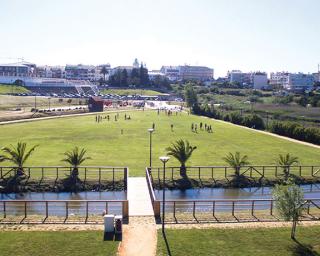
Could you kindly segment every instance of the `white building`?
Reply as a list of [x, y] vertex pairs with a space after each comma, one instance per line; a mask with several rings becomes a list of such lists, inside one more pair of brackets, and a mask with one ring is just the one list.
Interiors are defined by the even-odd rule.
[[148, 71], [148, 75], [150, 80], [153, 80], [157, 77], [165, 77], [165, 75], [161, 72], [159, 71], [161, 70], [150, 70], [152, 71]]
[[180, 76], [182, 80], [190, 80], [205, 81], [212, 80], [214, 76], [214, 70], [210, 68], [203, 66], [193, 66], [186, 65], [178, 67], [180, 68]]
[[268, 80], [267, 73], [263, 72], [253, 72], [251, 75], [251, 81], [254, 89], [262, 89], [267, 87], [268, 85]]
[[180, 70], [179, 66], [162, 66], [160, 70], [160, 72], [166, 76], [170, 81], [175, 81], [180, 80]]
[[285, 88], [289, 90], [298, 91], [310, 90], [313, 88], [314, 82], [314, 77], [312, 74], [296, 73], [289, 73], [288, 76], [287, 84], [285, 84]]

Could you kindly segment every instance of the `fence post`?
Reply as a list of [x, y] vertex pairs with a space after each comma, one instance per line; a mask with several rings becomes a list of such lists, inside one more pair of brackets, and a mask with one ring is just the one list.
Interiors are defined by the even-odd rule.
[[171, 169], [171, 181], [173, 181], [173, 166]]
[[31, 176], [30, 167], [28, 167], [28, 176], [30, 179]]
[[234, 210], [235, 206], [234, 208], [235, 204], [235, 201], [232, 201], [232, 216], [235, 217], [234, 212]]
[[45, 205], [46, 203], [46, 220], [48, 217], [48, 201], [46, 201]]
[[123, 217], [126, 218], [128, 217], [129, 209], [129, 207], [128, 200], [126, 200], [122, 202], [122, 207]]
[[66, 216], [65, 216], [67, 220], [68, 216], [68, 201], [66, 201], [66, 206], [65, 204], [66, 210]]
[[88, 218], [89, 205], [89, 202], [87, 200], [86, 205], [86, 222]]
[[275, 169], [275, 177], [279, 176], [278, 175], [278, 166], [276, 166]]
[[273, 200], [269, 201], [271, 202], [270, 207], [270, 215], [273, 215]]
[[211, 169], [211, 177], [213, 180], [213, 166]]
[[263, 166], [262, 169], [262, 174], [264, 178], [265, 176], [265, 166]]
[[301, 178], [302, 174], [302, 166], [300, 164], [299, 169], [299, 175]]
[[201, 178], [201, 167], [199, 167], [198, 170], [198, 177], [200, 181]]
[[314, 166], [311, 167], [311, 173], [313, 177], [314, 175]]
[[254, 216], [254, 208], [255, 202], [253, 199], [251, 207], [251, 215]]
[[86, 184], [87, 176], [87, 167], [85, 167], [84, 181], [84, 184]]
[[58, 180], [59, 176], [59, 168], [57, 166], [56, 171], [56, 180]]
[[126, 192], [127, 188], [127, 184], [128, 170], [126, 166], [124, 169], [124, 189]]
[[105, 207], [106, 214], [110, 213], [109, 212], [108, 207], [109, 209], [108, 204], [108, 202], [106, 202]]
[[227, 176], [227, 167], [223, 168], [225, 169], [225, 179]]
[[176, 212], [176, 201], [174, 201], [173, 206], [173, 216], [176, 220], [175, 210]]
[[41, 170], [42, 180], [44, 177], [44, 168], [42, 166]]
[[212, 207], [213, 213], [213, 217], [215, 217], [215, 201], [213, 201], [213, 206], [212, 204], [213, 209]]
[[99, 168], [99, 189], [100, 191], [101, 181], [101, 168]]
[[113, 177], [112, 175], [113, 183], [113, 190], [115, 187], [115, 170], [113, 167], [112, 171]]
[[25, 214], [24, 218], [27, 218], [27, 201], [25, 201], [24, 204], [24, 214]]
[[159, 218], [160, 216], [160, 201], [156, 200], [153, 202], [153, 206], [154, 212], [155, 217]]
[[196, 218], [195, 215], [196, 201], [193, 201], [193, 217]]
[[6, 218], [6, 202], [4, 200], [3, 204], [4, 216], [4, 218]]

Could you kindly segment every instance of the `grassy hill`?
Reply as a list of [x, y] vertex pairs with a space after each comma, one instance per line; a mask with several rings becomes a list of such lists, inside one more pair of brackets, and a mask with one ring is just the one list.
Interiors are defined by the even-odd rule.
[[[162, 112], [158, 116], [156, 111], [132, 111], [125, 114], [131, 116], [131, 120], [124, 120], [125, 113], [119, 113], [119, 121], [114, 121], [114, 114], [109, 113], [111, 117], [109, 122], [105, 119], [99, 124], [95, 122], [95, 116], [70, 117], [61, 119], [47, 120], [0, 126], [1, 140], [1, 146], [14, 144], [20, 141], [28, 142], [29, 146], [39, 144], [39, 146], [30, 159], [27, 165], [61, 165], [64, 152], [76, 146], [84, 147], [92, 158], [84, 164], [89, 165], [129, 166], [131, 176], [143, 176], [149, 161], [149, 135], [147, 130], [154, 121], [156, 130], [153, 135], [153, 166], [162, 166], [158, 157], [166, 153], [165, 149], [172, 142], [178, 139], [188, 139], [191, 144], [198, 147], [187, 165], [225, 165], [223, 158], [228, 152], [234, 152], [238, 151], [249, 156], [250, 163], [258, 165], [273, 164], [278, 154], [289, 153], [299, 157], [301, 164], [308, 165], [319, 164], [320, 149], [285, 140], [232, 125], [191, 115], [185, 113], [169, 116]], [[213, 133], [199, 130], [197, 134], [191, 131], [191, 124], [201, 122], [212, 125]], [[167, 166], [177, 166], [178, 162], [171, 158]], [[170, 125], [173, 124], [174, 128], [172, 132]]]
[[30, 91], [24, 87], [20, 86], [12, 85], [8, 85], [0, 84], [0, 94], [17, 93], [27, 93]]

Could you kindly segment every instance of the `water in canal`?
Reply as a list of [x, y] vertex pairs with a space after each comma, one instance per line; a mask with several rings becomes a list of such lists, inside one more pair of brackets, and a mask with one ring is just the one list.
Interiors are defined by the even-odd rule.
[[[4, 205], [1, 201], [6, 200], [13, 200], [6, 203], [6, 215], [24, 215], [24, 203], [13, 202], [16, 200], [126, 200], [126, 191], [110, 191], [106, 192], [80, 192], [76, 193], [62, 192], [61, 193], [45, 192], [40, 193], [38, 192], [0, 194], [0, 216], [1, 216], [4, 211]], [[66, 216], [66, 203], [62, 201], [63, 202], [49, 202], [48, 207], [49, 215], [60, 216]], [[68, 202], [68, 215], [75, 215], [84, 216], [86, 213], [86, 202]], [[44, 202], [33, 202], [27, 204], [27, 209], [28, 215], [44, 215], [46, 206]], [[106, 202], [89, 202], [89, 215], [101, 215], [106, 208]], [[117, 214], [121, 214], [122, 210], [122, 204], [117, 202], [111, 203], [109, 201], [108, 206], [109, 213]]]

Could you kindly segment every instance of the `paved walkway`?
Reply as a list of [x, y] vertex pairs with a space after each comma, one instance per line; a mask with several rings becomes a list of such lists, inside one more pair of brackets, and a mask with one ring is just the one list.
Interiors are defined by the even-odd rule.
[[157, 238], [157, 233], [152, 204], [150, 198], [148, 189], [146, 179], [142, 177], [130, 177], [128, 180], [128, 189], [127, 193], [129, 202], [129, 224], [124, 226], [123, 233], [123, 240], [120, 245], [119, 250], [119, 256], [152, 256], [156, 254]]
[[129, 178], [128, 179], [128, 192], [127, 192], [129, 203], [129, 217], [132, 216], [154, 216], [153, 208], [151, 202], [147, 185], [146, 178], [142, 177], [131, 177]]

